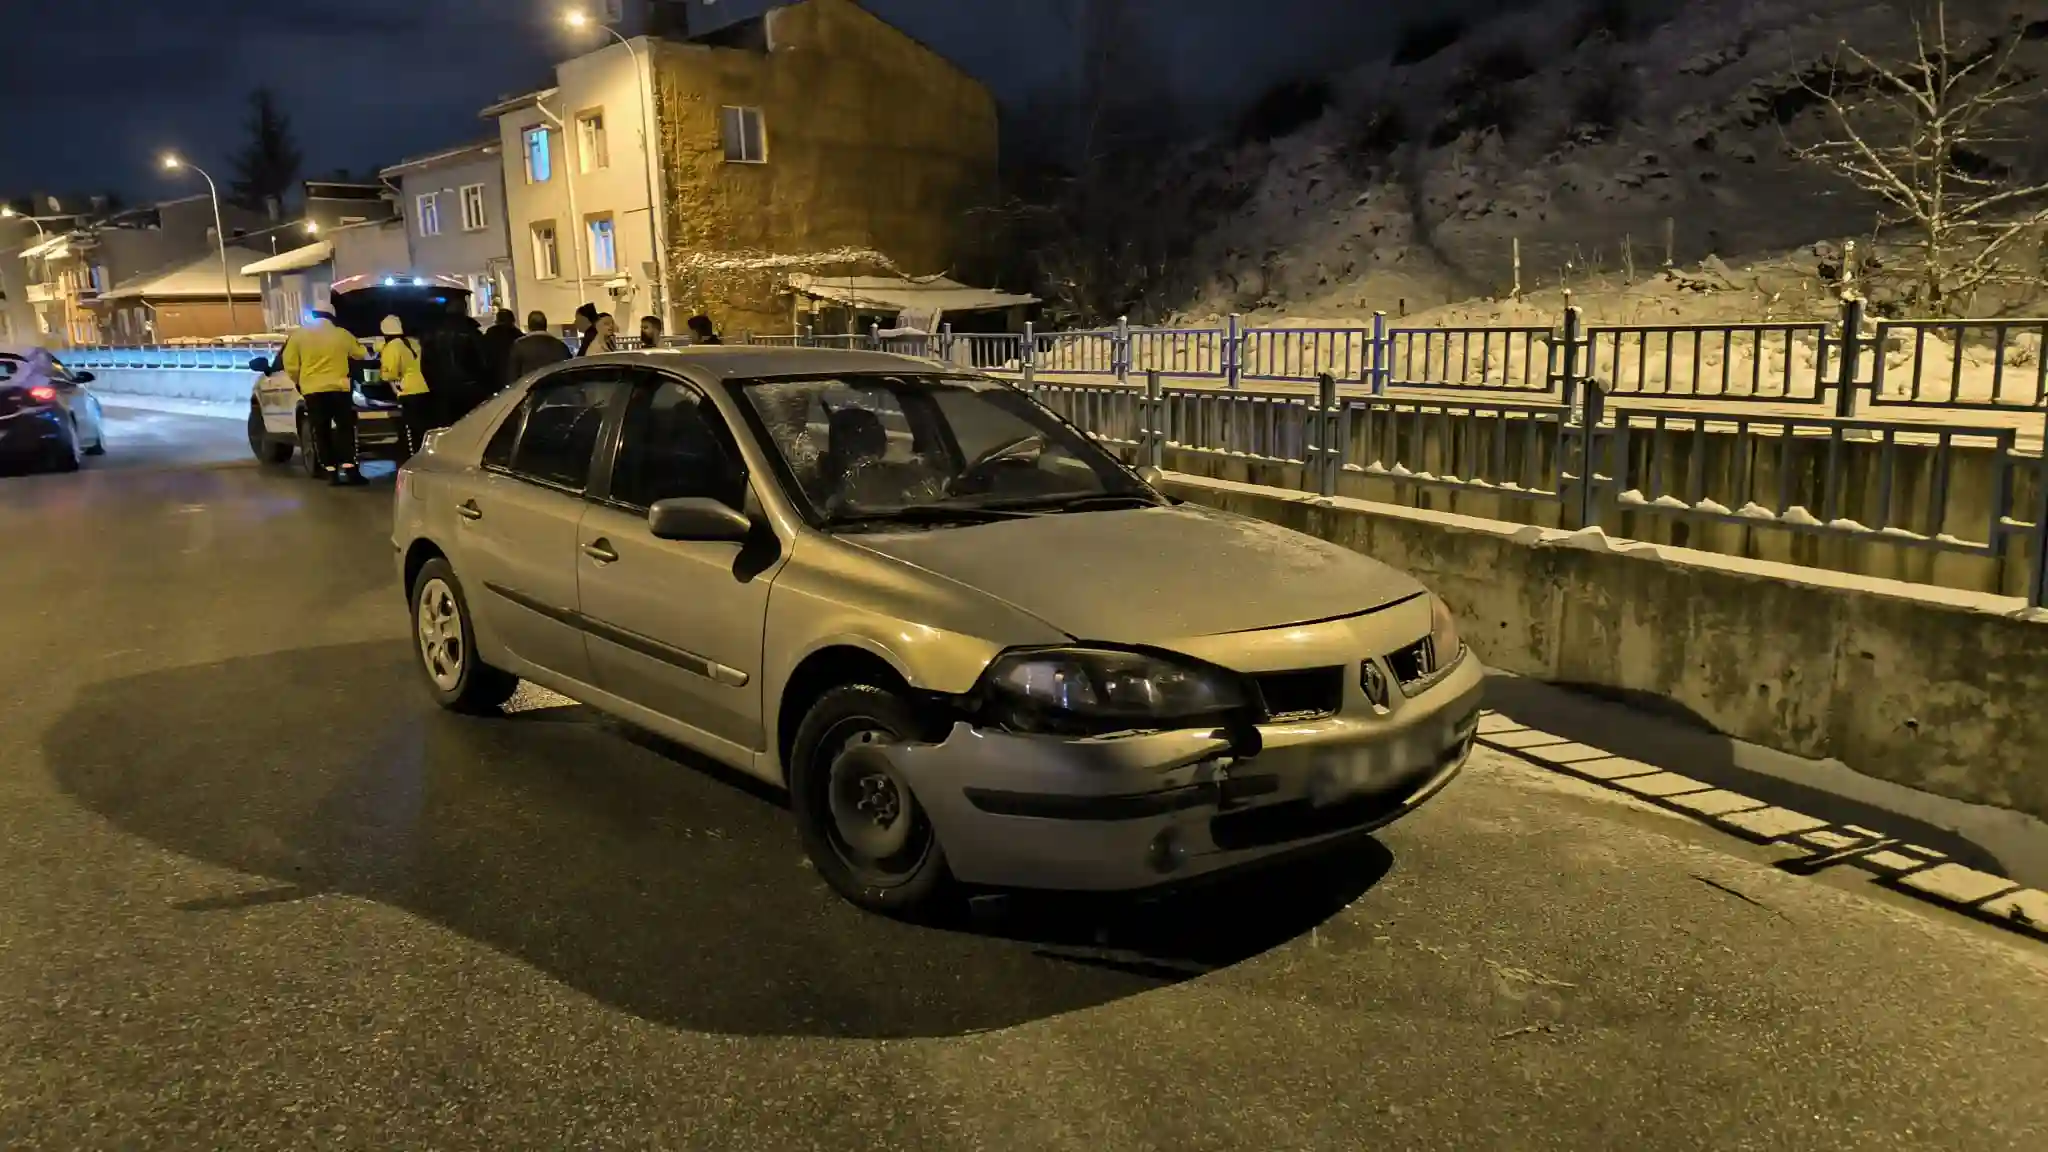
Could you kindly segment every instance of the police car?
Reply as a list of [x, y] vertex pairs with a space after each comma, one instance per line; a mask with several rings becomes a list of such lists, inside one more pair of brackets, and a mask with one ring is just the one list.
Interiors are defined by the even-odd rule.
[[[422, 338], [454, 317], [467, 314], [470, 291], [463, 281], [446, 276], [364, 275], [337, 281], [331, 287], [331, 309], [339, 326], [358, 338], [364, 348], [351, 373], [357, 420], [358, 462], [405, 459], [405, 440], [397, 396], [392, 383], [381, 380], [376, 363], [384, 342], [378, 328], [386, 315], [400, 316], [409, 337]], [[323, 478], [325, 462], [318, 459], [311, 424], [296, 386], [283, 370], [281, 354], [250, 359], [249, 368], [258, 374], [252, 388], [248, 427], [249, 446], [259, 461], [281, 466], [296, 454], [309, 477]]]

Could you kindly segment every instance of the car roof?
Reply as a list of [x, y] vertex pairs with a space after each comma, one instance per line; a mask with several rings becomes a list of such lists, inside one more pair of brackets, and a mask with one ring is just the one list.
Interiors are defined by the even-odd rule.
[[580, 358], [573, 362], [624, 362], [677, 370], [718, 379], [845, 373], [976, 374], [970, 369], [893, 353], [859, 350], [751, 345], [712, 345], [670, 349], [637, 350]]

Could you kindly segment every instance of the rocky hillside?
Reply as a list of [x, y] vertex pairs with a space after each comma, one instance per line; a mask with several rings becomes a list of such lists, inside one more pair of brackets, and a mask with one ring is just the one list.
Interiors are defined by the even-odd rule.
[[[1323, 110], [1293, 131], [1229, 148], [1204, 172], [1236, 206], [1198, 241], [1189, 266], [1202, 270], [1184, 314], [1195, 319], [1237, 310], [1261, 319], [1346, 320], [1373, 310], [1473, 323], [1520, 314], [1551, 316], [1567, 286], [1597, 319], [1628, 323], [1808, 315], [1831, 307], [1814, 244], [1871, 239], [1875, 206], [1831, 174], [1791, 155], [1787, 141], [1812, 136], [1826, 116], [1810, 85], [1823, 82], [1822, 62], [1845, 40], [1882, 61], [1906, 58], [1913, 47], [1908, 5], [1880, 0], [1686, 0], [1647, 15], [1612, 0], [1563, 0], [1469, 28], [1447, 26], [1410, 34], [1396, 61], [1368, 65], [1308, 94]], [[2033, 19], [2022, 59], [2048, 65], [2048, 11], [2036, 0], [1948, 0], [1950, 26], [1979, 41], [2018, 14]], [[2048, 107], [2041, 107], [2032, 139], [2048, 138]], [[1521, 299], [1512, 298], [1519, 241]]]

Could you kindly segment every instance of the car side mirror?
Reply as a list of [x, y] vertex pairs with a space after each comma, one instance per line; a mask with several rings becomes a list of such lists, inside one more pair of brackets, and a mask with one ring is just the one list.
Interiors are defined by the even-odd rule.
[[1149, 486], [1157, 487], [1165, 480], [1165, 472], [1156, 466], [1146, 465], [1137, 469], [1137, 476]]
[[269, 358], [260, 356], [249, 359], [248, 366], [249, 370], [267, 375], [269, 371]]
[[89, 370], [78, 370], [71, 373], [72, 382], [79, 384], [85, 384], [93, 382], [96, 378], [95, 374]]
[[659, 539], [678, 541], [719, 542], [744, 542], [752, 535], [753, 523], [745, 514], [719, 501], [701, 497], [681, 497], [657, 501], [648, 510], [648, 521], [651, 534]]

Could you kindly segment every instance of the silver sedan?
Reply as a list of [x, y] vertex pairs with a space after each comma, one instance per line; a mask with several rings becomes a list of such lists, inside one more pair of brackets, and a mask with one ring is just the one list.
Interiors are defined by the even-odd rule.
[[399, 473], [393, 541], [426, 686], [447, 708], [494, 713], [523, 677], [789, 790], [803, 844], [820, 875], [852, 902], [894, 915], [925, 912], [956, 884], [1118, 891], [1148, 888], [1319, 848], [1391, 822], [1441, 790], [1464, 764], [1475, 728], [1483, 673], [1442, 602], [1410, 577], [1350, 550], [1281, 527], [1171, 499], [1025, 392], [999, 381], [891, 354], [731, 347], [621, 354], [577, 360], [530, 376], [430, 441]]

